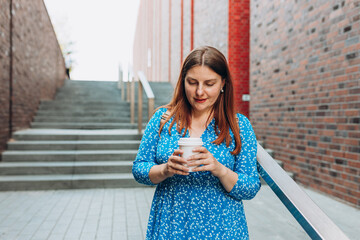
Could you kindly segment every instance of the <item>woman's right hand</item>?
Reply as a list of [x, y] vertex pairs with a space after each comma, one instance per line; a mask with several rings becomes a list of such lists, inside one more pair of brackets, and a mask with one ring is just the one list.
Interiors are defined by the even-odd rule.
[[180, 156], [183, 154], [183, 150], [178, 149], [177, 148], [169, 158], [167, 163], [165, 165], [164, 174], [168, 177], [170, 177], [174, 175], [174, 174], [183, 175], [189, 175], [188, 171], [190, 169], [183, 164], [187, 164], [187, 161], [183, 158]]

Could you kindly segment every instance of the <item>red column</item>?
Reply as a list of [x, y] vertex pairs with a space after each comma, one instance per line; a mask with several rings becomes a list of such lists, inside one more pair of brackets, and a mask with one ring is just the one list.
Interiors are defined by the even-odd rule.
[[249, 31], [250, 25], [250, 4], [249, 0], [229, 0], [229, 19], [228, 50], [228, 58], [230, 70], [233, 78], [235, 93], [235, 103], [237, 107], [237, 111], [249, 117], [249, 101], [243, 101], [243, 95], [249, 94], [249, 60], [250, 48], [249, 39], [250, 35]]

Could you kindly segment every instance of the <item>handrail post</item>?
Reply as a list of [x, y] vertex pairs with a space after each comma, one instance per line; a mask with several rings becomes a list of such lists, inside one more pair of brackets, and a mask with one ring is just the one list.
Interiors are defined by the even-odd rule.
[[133, 124], [135, 121], [135, 79], [133, 75], [132, 80], [130, 86], [131, 91], [130, 96], [131, 96], [130, 99], [130, 122]]
[[148, 120], [150, 120], [152, 116], [154, 109], [154, 98], [149, 98], [148, 101]]
[[142, 104], [143, 100], [142, 97], [143, 87], [141, 81], [139, 81], [138, 84], [138, 130], [139, 134], [141, 134], [142, 128], [142, 108], [143, 102]]
[[144, 91], [148, 100], [148, 119], [150, 120], [154, 110], [154, 101], [155, 97], [150, 85], [143, 72], [139, 71], [138, 71], [136, 75], [138, 77], [136, 77], [138, 81], [138, 128], [139, 134], [141, 134], [142, 128], [142, 124], [143, 104], [143, 91]]
[[119, 65], [119, 69], [118, 84], [118, 89], [121, 89], [121, 96], [122, 100], [126, 99], [124, 97], [124, 85], [123, 76], [123, 72], [121, 66], [122, 65]]
[[130, 102], [130, 77], [127, 82], [127, 102]]

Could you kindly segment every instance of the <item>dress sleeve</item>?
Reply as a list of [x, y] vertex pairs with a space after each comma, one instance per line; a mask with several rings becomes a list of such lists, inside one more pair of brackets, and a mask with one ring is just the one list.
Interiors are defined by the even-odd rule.
[[235, 157], [235, 163], [234, 170], [238, 175], [238, 179], [235, 185], [229, 194], [233, 197], [240, 200], [248, 200], [253, 198], [260, 189], [260, 182], [259, 175], [257, 169], [257, 161], [256, 157], [257, 153], [257, 141], [252, 127], [249, 120], [244, 116], [240, 114], [236, 114], [239, 120], [240, 133], [241, 141], [241, 150], [239, 154]]
[[162, 114], [167, 110], [163, 108], [155, 112], [155, 113], [152, 117], [147, 125], [142, 138], [137, 155], [132, 168], [132, 173], [136, 181], [143, 184], [148, 185], [156, 185], [151, 182], [149, 177], [149, 173], [151, 168], [157, 163], [155, 162], [156, 156], [157, 146], [159, 139], [159, 132], [158, 134]]

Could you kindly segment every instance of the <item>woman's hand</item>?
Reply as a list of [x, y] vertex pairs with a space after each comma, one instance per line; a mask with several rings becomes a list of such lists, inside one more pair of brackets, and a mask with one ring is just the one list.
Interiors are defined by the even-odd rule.
[[[228, 168], [226, 167], [215, 159], [211, 153], [204, 147], [198, 147], [193, 150], [194, 153], [198, 152], [198, 153], [191, 156], [187, 159], [188, 161], [188, 165], [189, 167], [194, 166], [199, 166], [195, 168], [193, 170], [194, 172], [203, 171], [209, 171], [215, 176], [219, 178], [221, 178], [227, 174]], [[204, 165], [202, 166], [199, 165]]]
[[189, 168], [183, 165], [188, 163], [187, 162], [184, 158], [181, 157], [182, 153], [183, 155], [183, 150], [178, 149], [173, 152], [173, 153], [169, 158], [167, 164], [166, 162], [165, 167], [164, 174], [169, 177], [173, 176], [174, 174], [185, 175], [189, 175], [188, 170], [189, 172]]
[[183, 150], [175, 150], [171, 156], [169, 158], [167, 163], [162, 164], [158, 165], [154, 165], [150, 170], [149, 175], [149, 177], [152, 183], [157, 184], [174, 175], [174, 174], [185, 175], [189, 175], [188, 171], [190, 170], [182, 164], [184, 164], [188, 163], [181, 157], [179, 157], [183, 154]]

